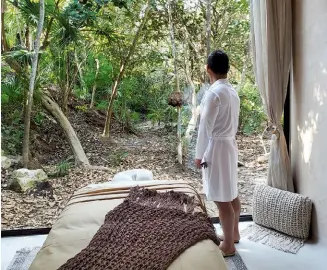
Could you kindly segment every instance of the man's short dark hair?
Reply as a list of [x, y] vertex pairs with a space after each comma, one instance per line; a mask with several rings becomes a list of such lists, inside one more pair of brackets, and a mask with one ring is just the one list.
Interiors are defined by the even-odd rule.
[[216, 74], [220, 74], [224, 75], [228, 73], [229, 69], [229, 60], [228, 56], [224, 51], [220, 50], [214, 50], [208, 57], [207, 64], [210, 69]]

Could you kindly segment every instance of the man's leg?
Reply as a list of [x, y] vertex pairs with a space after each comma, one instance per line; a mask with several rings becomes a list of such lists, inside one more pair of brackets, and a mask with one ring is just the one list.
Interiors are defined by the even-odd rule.
[[224, 254], [230, 254], [235, 253], [234, 238], [234, 231], [235, 215], [233, 207], [231, 202], [216, 202], [217, 207], [218, 205], [219, 213], [219, 217], [222, 228], [224, 235], [224, 241], [220, 244], [220, 248]]
[[[233, 237], [235, 242], [237, 242], [240, 240], [239, 225], [239, 220], [241, 208], [241, 206], [239, 198], [238, 197], [231, 202], [234, 212], [235, 217], [234, 226], [234, 235]], [[219, 235], [219, 239], [222, 241], [224, 241], [224, 235]]]
[[234, 226], [234, 241], [238, 241], [240, 240], [239, 225], [239, 220], [241, 208], [241, 204], [239, 199], [238, 197], [232, 201], [232, 205], [234, 212], [235, 217]]

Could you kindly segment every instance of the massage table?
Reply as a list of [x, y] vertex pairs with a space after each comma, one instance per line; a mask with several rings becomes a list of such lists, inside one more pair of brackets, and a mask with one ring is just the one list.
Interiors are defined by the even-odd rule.
[[[131, 187], [138, 186], [156, 190], [159, 192], [164, 192], [172, 190], [185, 193], [189, 195], [194, 195], [194, 190], [186, 183], [182, 181], [171, 181], [151, 180], [149, 181], [115, 181], [99, 184], [91, 184], [75, 192], [53, 226], [41, 249], [30, 266], [29, 270], [53, 270], [57, 269], [69, 259], [73, 257], [83, 249], [87, 247], [92, 238], [103, 223], [106, 214], [120, 204], [127, 196]], [[227, 270], [225, 261], [217, 245], [211, 240], [204, 240], [187, 249], [170, 265], [169, 270]]]

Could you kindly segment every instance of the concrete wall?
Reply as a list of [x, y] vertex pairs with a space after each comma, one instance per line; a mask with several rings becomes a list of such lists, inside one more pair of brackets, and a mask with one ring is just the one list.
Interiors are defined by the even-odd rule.
[[312, 231], [314, 238], [323, 244], [327, 244], [327, 0], [293, 0], [293, 67], [291, 85], [291, 160], [294, 179], [297, 192], [309, 196], [314, 202], [314, 209]]

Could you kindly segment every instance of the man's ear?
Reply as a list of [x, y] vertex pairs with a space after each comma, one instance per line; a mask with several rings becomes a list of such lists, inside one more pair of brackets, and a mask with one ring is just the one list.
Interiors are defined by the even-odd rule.
[[212, 71], [211, 70], [208, 66], [207, 64], [206, 69], [208, 75], [212, 75]]

